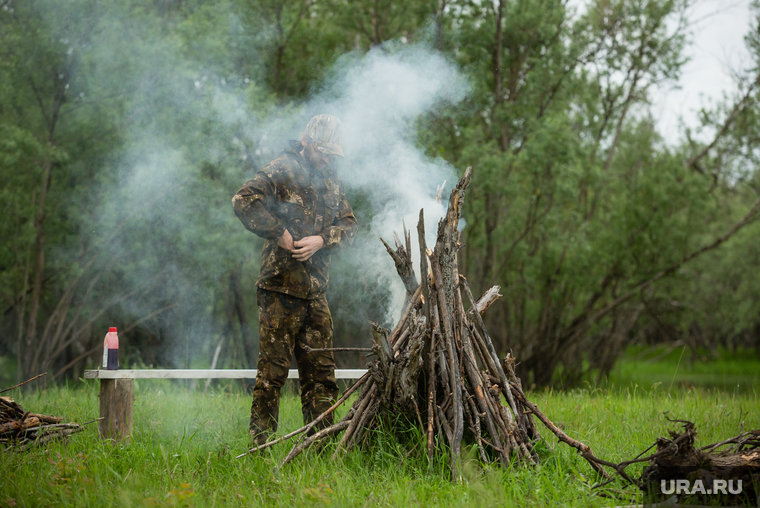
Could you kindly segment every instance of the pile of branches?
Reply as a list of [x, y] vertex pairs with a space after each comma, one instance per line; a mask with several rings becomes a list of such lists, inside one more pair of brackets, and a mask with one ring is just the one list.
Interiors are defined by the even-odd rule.
[[[0, 396], [0, 446], [20, 452], [35, 446], [44, 444], [54, 440], [63, 439], [72, 434], [83, 430], [83, 426], [76, 423], [62, 423], [62, 418], [27, 411], [12, 398]], [[22, 385], [17, 385], [0, 393], [16, 388]], [[37, 376], [26, 382], [28, 382], [41, 376]]]
[[[368, 365], [368, 373], [351, 386], [332, 407], [309, 424], [280, 438], [252, 449], [242, 456], [300, 435], [282, 465], [286, 464], [312, 445], [329, 436], [344, 432], [335, 451], [336, 456], [362, 444], [384, 415], [404, 415], [426, 435], [427, 454], [432, 459], [437, 441], [445, 440], [450, 452], [450, 466], [452, 482], [460, 479], [462, 443], [476, 443], [481, 461], [508, 467], [512, 462], [539, 463], [535, 447], [540, 435], [534, 416], [562, 441], [578, 450], [601, 475], [608, 477], [588, 446], [571, 438], [553, 424], [523, 393], [520, 379], [515, 375], [514, 358], [508, 355], [500, 362], [481, 316], [500, 295], [498, 286], [494, 286], [476, 301], [465, 277], [458, 273], [459, 225], [466, 189], [472, 174], [470, 168], [452, 191], [446, 215], [439, 223], [434, 249], [427, 249], [423, 214], [421, 210], [417, 228], [420, 253], [421, 283], [417, 282], [412, 262], [410, 234], [404, 226], [405, 246], [397, 236], [395, 250], [383, 241], [394, 262], [407, 292], [402, 316], [392, 331], [372, 323], [375, 361]], [[360, 387], [364, 389], [344, 417], [326, 428], [320, 423]]]
[[[669, 437], [660, 437], [646, 450], [633, 459], [614, 465], [615, 472], [632, 485], [640, 489], [652, 500], [666, 501], [673, 505], [672, 495], [676, 494], [679, 504], [688, 499], [689, 504], [711, 505], [717, 502], [723, 505], [758, 506], [760, 478], [760, 430], [742, 431], [736, 436], [697, 448], [695, 444], [697, 434], [694, 423], [686, 420], [667, 419], [682, 424], [682, 432], [670, 430]], [[647, 463], [639, 479], [632, 478], [624, 469], [635, 463]], [[655, 452], [647, 456], [642, 456], [654, 447]], [[595, 487], [604, 487], [610, 480]]]

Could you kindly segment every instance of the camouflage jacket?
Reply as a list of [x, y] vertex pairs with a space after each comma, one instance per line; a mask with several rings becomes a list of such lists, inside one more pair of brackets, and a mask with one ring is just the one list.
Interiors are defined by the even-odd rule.
[[[262, 253], [260, 274], [257, 283], [260, 288], [284, 293], [299, 298], [314, 299], [325, 293], [329, 281], [329, 265], [332, 252], [352, 242], [358, 223], [345, 197], [343, 186], [338, 177], [327, 168], [321, 173], [300, 155], [302, 144], [292, 140], [279, 157], [265, 166], [239, 190], [232, 200], [235, 213], [246, 228], [266, 240]], [[307, 236], [320, 235], [325, 245], [304, 263], [293, 258], [291, 252], [278, 246], [278, 241], [287, 228], [295, 241]]]

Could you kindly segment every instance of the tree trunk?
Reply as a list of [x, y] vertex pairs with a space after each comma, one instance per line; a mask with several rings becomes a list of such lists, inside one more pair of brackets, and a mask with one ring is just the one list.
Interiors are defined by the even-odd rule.
[[44, 267], [44, 226], [46, 218], [45, 209], [46, 197], [51, 184], [52, 174], [52, 162], [48, 158], [43, 164], [43, 177], [35, 225], [36, 234], [35, 238], [34, 267], [34, 279], [29, 316], [29, 323], [27, 335], [26, 346], [24, 353], [24, 373], [28, 374], [37, 368], [33, 360], [35, 350], [42, 345], [37, 344], [37, 322], [42, 291], [42, 279]]
[[242, 344], [247, 362], [247, 368], [253, 368], [256, 364], [256, 359], [254, 353], [254, 342], [245, 307], [245, 302], [242, 287], [240, 267], [236, 267], [230, 274], [230, 287], [233, 297], [233, 307], [239, 323], [242, 340]]
[[[16, 366], [16, 382], [20, 383], [23, 378], [24, 368], [22, 364], [22, 355], [24, 336], [24, 330], [26, 307], [26, 297], [28, 289], [31, 260], [31, 244], [27, 249], [26, 256], [23, 279], [23, 284], [21, 296], [21, 301], [18, 308], [18, 333], [17, 337]], [[32, 209], [34, 209], [36, 198], [36, 189], [32, 193]]]

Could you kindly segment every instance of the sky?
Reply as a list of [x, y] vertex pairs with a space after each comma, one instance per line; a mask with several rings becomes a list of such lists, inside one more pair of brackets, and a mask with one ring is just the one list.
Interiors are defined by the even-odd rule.
[[731, 74], [741, 70], [747, 65], [749, 53], [744, 44], [744, 36], [749, 31], [751, 21], [750, 0], [696, 0], [689, 14], [691, 41], [685, 53], [691, 60], [683, 67], [679, 85], [680, 89], [673, 89], [671, 85], [663, 89], [652, 90], [651, 96], [654, 114], [660, 131], [669, 145], [679, 142], [681, 122], [688, 127], [698, 126], [697, 113], [701, 107], [720, 100], [724, 94], [730, 94], [737, 88]]

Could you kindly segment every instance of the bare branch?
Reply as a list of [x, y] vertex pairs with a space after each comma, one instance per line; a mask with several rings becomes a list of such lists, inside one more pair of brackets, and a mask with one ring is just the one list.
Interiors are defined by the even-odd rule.
[[728, 116], [710, 144], [706, 146], [698, 153], [691, 158], [684, 164], [685, 168], [689, 168], [694, 169], [703, 174], [705, 173], [698, 165], [699, 161], [706, 156], [708, 152], [712, 149], [725, 134], [731, 125], [739, 116], [743, 112], [755, 102], [750, 96], [760, 82], [760, 74], [756, 79], [747, 89], [741, 98], [734, 106]]

